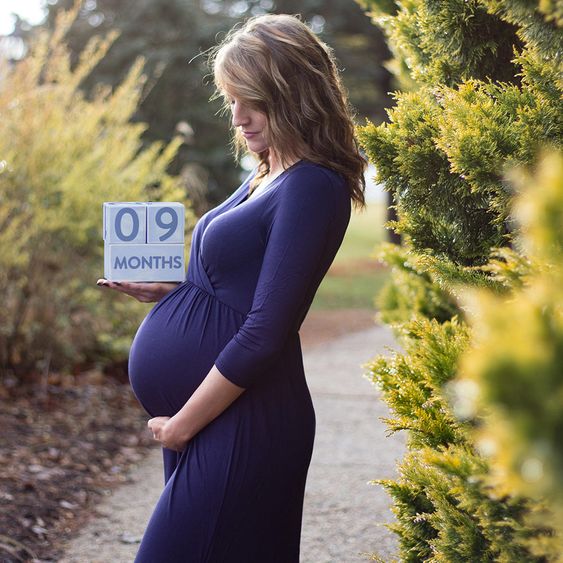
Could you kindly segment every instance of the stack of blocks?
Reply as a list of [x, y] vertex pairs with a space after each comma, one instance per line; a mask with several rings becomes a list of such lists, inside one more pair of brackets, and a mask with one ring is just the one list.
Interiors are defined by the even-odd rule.
[[103, 208], [104, 268], [104, 277], [109, 281], [182, 282], [185, 278], [184, 253], [184, 225], [185, 213], [183, 204], [174, 202], [104, 202]]

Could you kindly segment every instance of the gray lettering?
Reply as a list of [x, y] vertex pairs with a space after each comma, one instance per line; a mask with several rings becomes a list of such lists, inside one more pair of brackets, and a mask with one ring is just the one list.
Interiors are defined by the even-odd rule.
[[118, 257], [116, 257], [114, 267], [114, 269], [126, 269], [127, 267], [127, 261], [126, 257], [121, 258], [121, 259]]

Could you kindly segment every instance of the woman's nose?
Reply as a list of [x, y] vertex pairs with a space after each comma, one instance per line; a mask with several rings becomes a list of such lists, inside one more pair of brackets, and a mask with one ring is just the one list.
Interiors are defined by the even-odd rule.
[[242, 126], [248, 123], [249, 119], [249, 115], [241, 104], [235, 101], [232, 105], [232, 118], [233, 126], [236, 127]]

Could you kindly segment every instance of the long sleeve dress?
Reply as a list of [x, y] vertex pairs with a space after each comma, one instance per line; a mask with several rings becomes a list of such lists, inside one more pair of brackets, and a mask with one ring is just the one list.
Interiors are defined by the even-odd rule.
[[138, 329], [129, 354], [129, 381], [139, 402], [150, 416], [172, 416], [179, 411], [215, 364], [222, 374], [245, 391], [220, 415], [195, 435], [181, 453], [163, 447], [165, 487], [150, 519], [135, 560], [139, 563], [298, 563], [305, 483], [312, 453], [315, 431], [315, 415], [303, 368], [299, 331], [316, 291], [341, 245], [350, 218], [351, 200], [343, 177], [332, 169], [301, 159], [277, 176], [263, 191], [247, 199], [249, 184], [257, 169], [224, 202], [201, 217], [193, 232], [186, 280], [153, 307]]

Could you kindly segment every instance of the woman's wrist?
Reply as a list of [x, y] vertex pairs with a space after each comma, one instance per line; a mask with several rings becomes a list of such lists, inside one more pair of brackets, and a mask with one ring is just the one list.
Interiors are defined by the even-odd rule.
[[181, 440], [186, 442], [192, 439], [193, 435], [189, 428], [186, 420], [182, 415], [182, 411], [180, 411], [171, 417], [169, 423], [173, 426], [174, 430], [174, 434]]

